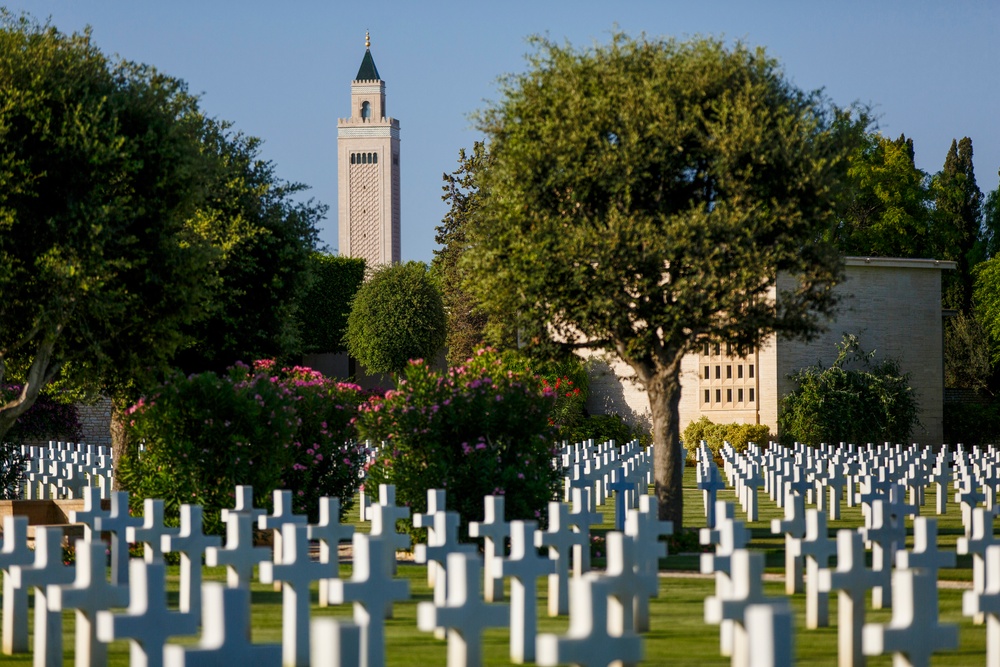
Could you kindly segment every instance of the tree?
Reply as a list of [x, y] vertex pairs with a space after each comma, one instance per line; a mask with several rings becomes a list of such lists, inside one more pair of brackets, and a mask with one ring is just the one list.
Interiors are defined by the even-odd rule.
[[214, 287], [207, 311], [195, 322], [184, 328], [189, 341], [173, 363], [188, 373], [210, 370], [219, 372], [238, 361], [277, 357], [291, 359], [303, 350], [296, 312], [299, 294], [307, 288], [309, 260], [318, 243], [318, 223], [328, 207], [310, 201], [297, 203], [293, 198], [307, 188], [302, 184], [285, 182], [277, 176], [274, 163], [260, 158], [261, 140], [232, 130], [229, 123], [206, 119], [202, 134], [202, 146], [219, 165], [194, 224], [219, 252], [215, 265]]
[[953, 140], [942, 171], [935, 176], [934, 185], [937, 221], [936, 227], [941, 258], [957, 261], [957, 272], [944, 276], [943, 299], [946, 307], [953, 308], [965, 313], [971, 313], [974, 287], [973, 269], [975, 249], [980, 236], [980, 220], [983, 196], [974, 176], [972, 140], [966, 137], [958, 142]]
[[487, 313], [481, 309], [468, 291], [463, 286], [463, 272], [459, 261], [467, 246], [467, 221], [479, 206], [480, 196], [478, 178], [490, 161], [484, 142], [475, 142], [471, 155], [464, 148], [459, 151], [459, 169], [449, 174], [443, 174], [444, 185], [442, 198], [450, 207], [441, 224], [436, 230], [435, 242], [442, 247], [434, 250], [431, 272], [440, 287], [447, 318], [446, 346], [449, 364], [458, 364], [472, 356], [486, 342], [488, 321]]
[[431, 357], [445, 344], [446, 318], [440, 293], [430, 277], [427, 264], [411, 261], [403, 264], [385, 265], [375, 270], [367, 282], [359, 289], [352, 302], [345, 338], [347, 349], [368, 371], [378, 373], [397, 373], [403, 370], [410, 359]]
[[980, 237], [980, 249], [976, 256], [979, 261], [992, 258], [1000, 254], [1000, 188], [990, 191], [986, 197], [983, 205], [982, 226]]
[[202, 149], [203, 116], [182, 82], [143, 65], [109, 61], [91, 42], [89, 33], [67, 35], [24, 16], [0, 12], [0, 175], [0, 384], [9, 370], [19, 370], [22, 390], [0, 406], [0, 439], [37, 398], [40, 390], [64, 369], [75, 369], [77, 379], [116, 387], [161, 366], [183, 343], [182, 329], [204, 312], [211, 294], [215, 248], [190, 222], [203, 201], [216, 164]]
[[[472, 221], [465, 261], [470, 291], [494, 314], [501, 314], [519, 327], [522, 341], [532, 348], [589, 347], [606, 350], [630, 365], [649, 397], [654, 434], [656, 491], [660, 517], [682, 525], [682, 470], [678, 410], [682, 357], [706, 339], [747, 345], [774, 331], [801, 336], [817, 331], [835, 303], [831, 287], [843, 271], [837, 249], [821, 239], [834, 221], [834, 203], [862, 122], [833, 107], [820, 93], [803, 93], [784, 79], [778, 64], [761, 50], [705, 38], [685, 42], [614, 35], [609, 45], [579, 51], [537, 37], [527, 72], [503, 78], [500, 99], [481, 112], [479, 126], [488, 136], [491, 162], [483, 177], [484, 201]], [[778, 283], [779, 274], [793, 278], [790, 288]]]
[[852, 188], [848, 196], [844, 214], [834, 231], [834, 241], [845, 255], [918, 258], [935, 256], [930, 235], [931, 229], [932, 201], [929, 185], [929, 176], [915, 167], [913, 141], [902, 135], [895, 141], [876, 133], [866, 134], [862, 144], [851, 157], [848, 175]]

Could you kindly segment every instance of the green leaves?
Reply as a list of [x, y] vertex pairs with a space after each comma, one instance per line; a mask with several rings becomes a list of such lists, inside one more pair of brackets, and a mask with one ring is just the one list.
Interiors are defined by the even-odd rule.
[[365, 284], [359, 289], [352, 302], [345, 339], [348, 351], [371, 373], [396, 373], [405, 368], [409, 360], [430, 358], [444, 345], [446, 318], [440, 293], [432, 281], [425, 264], [411, 261], [404, 264], [383, 266], [376, 269]]

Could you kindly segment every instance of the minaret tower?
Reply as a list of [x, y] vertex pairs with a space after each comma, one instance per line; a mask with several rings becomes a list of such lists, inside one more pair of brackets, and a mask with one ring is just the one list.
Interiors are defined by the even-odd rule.
[[339, 253], [344, 256], [365, 258], [368, 267], [400, 262], [400, 211], [399, 122], [386, 114], [385, 83], [380, 77], [370, 51], [370, 37], [366, 31], [366, 51], [356, 78], [351, 84], [351, 116], [338, 120], [338, 197]]

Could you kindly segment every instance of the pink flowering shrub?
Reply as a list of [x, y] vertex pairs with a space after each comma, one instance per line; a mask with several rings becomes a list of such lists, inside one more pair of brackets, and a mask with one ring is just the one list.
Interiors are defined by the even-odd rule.
[[447, 491], [447, 508], [461, 514], [463, 536], [470, 520], [482, 520], [484, 495], [505, 495], [506, 519], [543, 519], [547, 503], [557, 496], [560, 472], [553, 466], [555, 432], [548, 419], [554, 402], [553, 392], [544, 390], [539, 379], [527, 372], [511, 370], [496, 352], [486, 349], [462, 365], [440, 374], [421, 361], [411, 361], [401, 375], [396, 390], [388, 391], [383, 399], [374, 398], [360, 408], [358, 419], [359, 435], [375, 442], [386, 441], [386, 447], [368, 473], [366, 485], [373, 487], [380, 483], [395, 484], [397, 501], [408, 505], [412, 512], [426, 512], [426, 491], [434, 487]]
[[269, 507], [273, 489], [290, 489], [293, 493], [295, 511], [317, 519], [319, 496], [339, 496], [343, 513], [353, 504], [365, 455], [356, 442], [354, 423], [358, 405], [366, 396], [359, 386], [335, 382], [306, 367], [277, 369], [272, 362], [264, 361], [250, 367], [238, 363], [224, 377], [209, 372], [185, 377], [178, 374], [128, 410], [133, 441], [143, 443], [144, 451], [127, 451], [121, 463], [121, 481], [139, 503], [145, 497], [163, 498], [171, 515], [184, 503], [204, 505], [208, 528], [220, 531], [219, 510], [233, 506], [234, 489], [237, 484], [253, 485], [257, 506]]

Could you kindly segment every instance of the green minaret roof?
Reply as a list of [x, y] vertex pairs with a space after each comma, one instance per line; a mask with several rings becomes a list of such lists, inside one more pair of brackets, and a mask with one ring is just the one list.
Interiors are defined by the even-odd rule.
[[355, 80], [381, 80], [369, 49], [366, 52]]
[[373, 59], [370, 52], [370, 36], [366, 30], [366, 42], [365, 40], [366, 52], [355, 80], [359, 81], [366, 80], [381, 80]]

